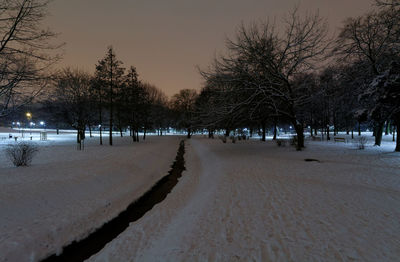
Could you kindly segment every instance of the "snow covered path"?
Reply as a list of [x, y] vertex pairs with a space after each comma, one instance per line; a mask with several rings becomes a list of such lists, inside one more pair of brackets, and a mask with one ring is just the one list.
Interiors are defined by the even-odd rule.
[[[396, 261], [400, 256], [400, 159], [399, 153], [381, 152], [374, 149], [362, 151], [356, 150], [350, 146], [315, 142], [303, 152], [297, 152], [291, 147], [279, 148], [273, 143], [262, 143], [258, 141], [239, 142], [235, 144], [223, 144], [220, 140], [192, 139], [187, 145], [185, 157], [187, 170], [176, 187], [166, 199], [129, 228], [90, 260], [95, 261]], [[304, 158], [315, 158], [322, 162], [305, 162]]]
[[95, 229], [114, 217], [153, 186], [157, 181], [168, 173], [176, 155], [180, 138], [171, 136], [167, 137], [159, 137], [149, 136], [145, 142], [132, 144], [131, 138], [115, 138], [114, 147], [98, 145], [98, 139], [88, 139], [85, 151], [76, 151], [73, 135], [72, 140], [60, 142], [55, 141], [37, 142], [40, 151], [29, 168], [13, 168], [4, 155], [4, 151], [0, 150], [0, 261], [36, 261], [57, 251], [61, 251], [61, 247], [76, 239], [82, 238]]

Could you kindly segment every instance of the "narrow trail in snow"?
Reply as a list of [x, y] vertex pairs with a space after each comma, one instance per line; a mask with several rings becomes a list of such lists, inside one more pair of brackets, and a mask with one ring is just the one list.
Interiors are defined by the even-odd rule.
[[181, 141], [176, 158], [168, 175], [167, 175], [157, 182], [150, 190], [137, 200], [128, 206], [126, 210], [122, 212], [116, 217], [105, 224], [94, 232], [89, 235], [84, 239], [74, 242], [63, 248], [63, 252], [59, 255], [54, 254], [41, 261], [43, 262], [57, 262], [66, 261], [70, 262], [79, 261], [84, 261], [101, 250], [105, 245], [114, 239], [128, 227], [130, 223], [138, 220], [143, 216], [157, 204], [163, 201], [177, 183], [182, 174], [185, 169], [185, 163], [184, 158], [185, 148], [184, 141]]

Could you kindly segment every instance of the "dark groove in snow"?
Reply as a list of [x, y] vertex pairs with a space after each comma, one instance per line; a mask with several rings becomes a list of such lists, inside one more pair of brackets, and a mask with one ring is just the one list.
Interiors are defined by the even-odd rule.
[[304, 161], [309, 162], [320, 162], [320, 161], [316, 159], [312, 159], [309, 158], [305, 159], [304, 160]]
[[129, 205], [126, 210], [122, 212], [116, 217], [108, 222], [85, 238], [77, 242], [75, 241], [63, 248], [63, 252], [58, 256], [55, 254], [43, 260], [43, 262], [64, 261], [72, 262], [75, 261], [83, 261], [88, 258], [97, 253], [108, 243], [114, 239], [128, 227], [130, 223], [139, 219], [155, 205], [164, 200], [178, 182], [178, 178], [182, 177], [182, 171], [185, 170], [184, 161], [184, 154], [185, 152], [184, 141], [181, 141], [176, 158], [169, 173], [155, 184], [152, 188], [136, 201]]

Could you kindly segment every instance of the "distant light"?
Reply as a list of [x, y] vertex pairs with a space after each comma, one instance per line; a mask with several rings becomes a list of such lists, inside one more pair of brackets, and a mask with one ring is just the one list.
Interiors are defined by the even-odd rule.
[[40, 125], [44, 126], [43, 125], [46, 123], [44, 121], [40, 121]]
[[20, 122], [15, 123], [19, 126], [20, 124]]
[[291, 129], [292, 129], [292, 126], [288, 127]]
[[99, 129], [101, 126], [102, 125], [98, 125]]
[[30, 123], [31, 126], [35, 126], [35, 123], [31, 122]]
[[12, 122], [12, 125], [15, 125], [15, 122]]

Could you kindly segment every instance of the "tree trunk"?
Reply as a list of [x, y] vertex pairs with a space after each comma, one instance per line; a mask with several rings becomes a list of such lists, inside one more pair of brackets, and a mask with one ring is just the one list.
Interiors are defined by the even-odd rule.
[[261, 125], [262, 123], [262, 141], [266, 141], [266, 122], [264, 121], [262, 121]]
[[136, 130], [136, 142], [139, 142], [139, 132], [140, 131]]
[[381, 145], [383, 130], [384, 126], [384, 122], [382, 123], [377, 123], [376, 127], [373, 129], [377, 130], [375, 132], [375, 144], [376, 146], [380, 146]]
[[[100, 105], [99, 110], [99, 127], [100, 145], [104, 144], [103, 143], [102, 132], [102, 109]], [[101, 106], [101, 102], [100, 100], [100, 104]]]
[[273, 134], [273, 140], [276, 140], [277, 138], [277, 122], [275, 118], [274, 117], [274, 121]]
[[[396, 152], [400, 152], [400, 145], [399, 134], [400, 118], [400, 113], [399, 113], [397, 114], [396, 114], [394, 119], [394, 123], [396, 126], [397, 133], [396, 142], [396, 146], [395, 150]], [[393, 139], [395, 135], [395, 132], [393, 132]]]
[[298, 121], [294, 121], [293, 125], [294, 125], [296, 131], [297, 137], [297, 143], [296, 148], [298, 151], [303, 150], [301, 149], [305, 147], [304, 144], [304, 130], [302, 125], [297, 123], [296, 122]]
[[133, 142], [136, 142], [136, 129], [133, 129], [132, 132], [132, 136]]
[[102, 126], [100, 125], [99, 131], [100, 135], [99, 133], [100, 141], [100, 145], [104, 144], [103, 143], [102, 134]]
[[351, 138], [354, 139], [354, 130], [352, 128], [351, 133]]
[[90, 137], [91, 139], [93, 137], [92, 132], [92, 128], [90, 124], [88, 125]]
[[77, 148], [78, 150], [82, 150], [82, 142], [84, 139], [84, 130], [82, 130], [78, 128], [77, 133], [77, 144], [78, 142]]
[[144, 141], [146, 138], [146, 129], [144, 127], [144, 131], [143, 129], [144, 132], [143, 139]]
[[395, 127], [394, 126], [392, 130], [393, 140], [391, 141], [395, 142], [396, 141], [395, 138], [396, 129], [398, 130], [398, 124], [395, 125], [397, 125], [395, 129]]
[[225, 133], [225, 137], [229, 137], [230, 131], [230, 129], [228, 128], [226, 128]]
[[187, 131], [187, 138], [190, 139], [191, 137], [191, 128], [188, 128]]
[[208, 138], [213, 139], [214, 139], [214, 136], [213, 131], [214, 130], [210, 129], [208, 131]]
[[361, 136], [361, 123], [362, 122], [358, 121], [358, 136]]
[[59, 128], [57, 126], [56, 130], [56, 134], [59, 135]]
[[112, 135], [113, 123], [112, 110], [112, 106], [111, 105], [110, 113], [109, 132], [109, 145], [111, 145], [112, 147], [113, 143]]
[[390, 122], [390, 121], [386, 121], [385, 132], [386, 137], [388, 134], [389, 136]]
[[336, 136], [338, 133], [337, 125], [336, 120], [336, 113], [334, 113], [333, 116], [334, 129], [333, 132], [334, 132], [334, 136]]
[[330, 132], [329, 128], [330, 130], [329, 126], [329, 124], [326, 129], [327, 137], [328, 142], [330, 139]]

